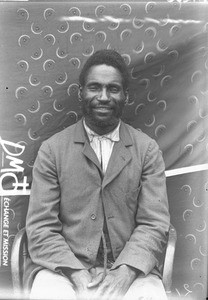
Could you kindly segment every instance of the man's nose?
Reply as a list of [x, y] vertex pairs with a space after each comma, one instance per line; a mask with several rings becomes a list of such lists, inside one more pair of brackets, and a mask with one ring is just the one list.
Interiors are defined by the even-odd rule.
[[100, 95], [99, 100], [104, 101], [110, 100], [109, 99], [109, 94], [106, 88], [102, 88], [101, 92], [100, 90]]

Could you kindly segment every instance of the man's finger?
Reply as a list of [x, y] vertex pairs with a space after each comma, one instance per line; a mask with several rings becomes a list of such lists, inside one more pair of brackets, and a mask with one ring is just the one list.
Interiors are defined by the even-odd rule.
[[98, 285], [102, 282], [103, 278], [103, 273], [100, 273], [99, 275], [92, 280], [92, 282], [91, 282], [86, 286], [89, 288], [90, 288], [94, 287]]
[[95, 293], [95, 299], [110, 299], [109, 295], [112, 293], [112, 287], [108, 284], [109, 285], [105, 284], [101, 284], [101, 286], [99, 287]]

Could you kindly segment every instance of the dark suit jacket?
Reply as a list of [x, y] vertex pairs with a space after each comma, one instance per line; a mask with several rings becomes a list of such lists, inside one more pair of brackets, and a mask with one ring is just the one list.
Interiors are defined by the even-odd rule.
[[161, 153], [155, 141], [143, 133], [122, 122], [120, 128], [120, 141], [115, 143], [106, 173], [103, 177], [97, 157], [90, 145], [81, 120], [77, 123], [56, 134], [43, 143], [39, 151], [33, 170], [33, 181], [26, 225], [30, 255], [35, 264], [58, 272], [64, 267], [79, 269], [90, 268], [95, 263], [97, 252], [99, 247], [105, 214], [113, 254], [115, 262], [112, 268], [125, 264], [138, 268], [145, 274], [157, 270], [160, 260], [160, 256], [166, 243], [169, 226], [169, 217], [164, 168], [164, 164]]

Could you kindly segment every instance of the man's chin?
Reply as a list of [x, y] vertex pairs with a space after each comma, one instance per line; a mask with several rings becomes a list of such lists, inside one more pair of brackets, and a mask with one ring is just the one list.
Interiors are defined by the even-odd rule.
[[95, 125], [99, 127], [103, 127], [101, 128], [112, 126], [118, 123], [118, 120], [108, 120], [99, 119], [91, 121], [95, 124], [93, 125]]
[[92, 124], [93, 125], [103, 128], [115, 125], [117, 125], [119, 121], [119, 118], [117, 118], [113, 117], [115, 118], [110, 117], [112, 118], [100, 117], [94, 118], [90, 118], [86, 116], [85, 118], [89, 121], [88, 122]]

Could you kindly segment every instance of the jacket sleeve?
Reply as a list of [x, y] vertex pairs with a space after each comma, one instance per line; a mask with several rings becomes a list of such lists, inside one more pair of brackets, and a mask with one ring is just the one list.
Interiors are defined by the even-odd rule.
[[130, 238], [113, 265], [113, 269], [122, 264], [126, 264], [135, 268], [141, 271], [146, 275], [151, 272], [154, 268], [158, 269], [163, 251], [166, 246], [170, 223], [170, 219], [168, 202], [166, 188], [165, 167], [161, 152], [157, 144], [154, 140], [150, 142], [144, 158], [141, 180], [141, 189], [137, 200], [138, 202], [138, 208], [136, 214], [136, 226]]
[[44, 142], [40, 149], [33, 168], [33, 177], [28, 212], [26, 220], [26, 229], [28, 240], [28, 247], [31, 258], [34, 263], [41, 266], [54, 271], [61, 272], [61, 269], [69, 268], [74, 269], [86, 269], [83, 265], [76, 257], [69, 247], [61, 233], [62, 231], [62, 224], [59, 218], [60, 194], [60, 190], [54, 155], [48, 143]]

